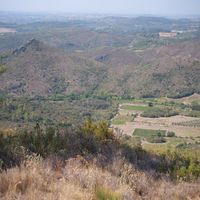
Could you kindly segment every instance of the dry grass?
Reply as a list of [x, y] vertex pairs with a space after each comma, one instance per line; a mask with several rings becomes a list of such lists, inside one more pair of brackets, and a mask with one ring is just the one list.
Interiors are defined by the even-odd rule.
[[47, 166], [44, 162], [34, 158], [25, 163], [19, 167], [12, 168], [5, 172], [0, 175], [0, 189], [1, 199], [6, 200], [16, 199], [25, 200], [33, 200], [37, 199], [52, 200], [58, 199], [62, 200], [66, 199], [76, 200], [80, 199], [81, 200], [91, 199], [91, 195], [82, 188], [77, 185], [71, 183], [62, 176], [58, 170], [53, 170], [51, 166]]
[[166, 179], [167, 180], [154, 180], [152, 176], [136, 170], [133, 165], [130, 164], [121, 158], [119, 159], [114, 159], [113, 163], [107, 166], [107, 169], [98, 166], [97, 161], [87, 162], [84, 158], [80, 157], [72, 158], [66, 161], [65, 166], [58, 160], [52, 158], [44, 161], [37, 157], [31, 157], [19, 167], [12, 168], [7, 171], [0, 174], [0, 199], [5, 200], [17, 199], [24, 200], [93, 200], [97, 200], [96, 192], [99, 187], [103, 188], [111, 194], [115, 194], [115, 197], [119, 197], [126, 200], [153, 199], [151, 200], [161, 199], [165, 200], [172, 199], [182, 200], [193, 199], [200, 199], [200, 185], [197, 183], [184, 183], [174, 184]]

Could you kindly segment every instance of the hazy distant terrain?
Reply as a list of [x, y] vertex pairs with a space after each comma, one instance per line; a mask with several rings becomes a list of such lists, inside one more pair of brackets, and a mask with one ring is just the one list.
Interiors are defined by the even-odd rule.
[[[186, 96], [200, 91], [199, 75], [199, 61], [200, 57], [199, 50], [200, 43], [199, 36], [199, 20], [175, 20], [162, 18], [144, 17], [130, 18], [116, 17], [93, 18], [62, 20], [59, 22], [43, 22], [25, 23], [22, 16], [22, 25], [19, 20], [12, 24], [2, 23], [1, 27], [13, 28], [16, 32], [3, 32], [0, 36], [0, 41], [1, 63], [5, 65], [6, 70], [1, 76], [1, 91], [8, 94], [19, 95], [22, 93], [29, 95], [50, 95], [53, 93], [66, 94], [92, 92], [98, 94], [103, 92], [112, 95], [139, 97], [149, 97], [168, 96], [177, 97]], [[170, 32], [175, 31], [178, 33], [176, 37], [166, 38], [159, 37], [159, 32]]]

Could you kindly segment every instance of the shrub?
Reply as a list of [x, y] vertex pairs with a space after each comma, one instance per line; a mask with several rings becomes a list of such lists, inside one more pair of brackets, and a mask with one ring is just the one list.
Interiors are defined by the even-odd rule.
[[96, 139], [100, 141], [105, 141], [109, 139], [113, 139], [114, 136], [112, 130], [110, 130], [108, 124], [104, 121], [96, 122], [92, 122], [91, 118], [90, 120], [89, 118], [88, 121], [87, 119], [83, 125], [82, 129], [83, 133], [87, 135], [91, 135], [95, 136]]
[[113, 132], [109, 128], [108, 124], [102, 121], [100, 122], [93, 122], [88, 119], [80, 129], [76, 128], [58, 128], [50, 126], [45, 128], [41, 128], [39, 124], [37, 123], [34, 129], [28, 130], [22, 130], [10, 135], [6, 134], [0, 132], [0, 159], [1, 161], [0, 166], [4, 165], [8, 167], [11, 165], [18, 165], [23, 160], [26, 155], [26, 153], [30, 154], [35, 153], [45, 158], [50, 155], [54, 155], [61, 156], [65, 158], [79, 154], [82, 155], [86, 153], [90, 153], [94, 154], [98, 152], [100, 148], [98, 147], [106, 141], [113, 138]]
[[172, 178], [176, 178], [181, 179], [187, 181], [199, 179], [197, 178], [200, 177], [200, 164], [198, 156], [195, 152], [188, 152], [188, 148], [185, 152], [184, 150], [179, 151], [177, 150], [172, 152], [168, 151], [166, 155], [166, 157], [168, 161], [168, 168]]
[[10, 135], [6, 135], [0, 132], [0, 155], [1, 165], [8, 167], [12, 165], [18, 165], [25, 158], [26, 154], [30, 154], [35, 153], [45, 158], [51, 155], [63, 156], [61, 157], [66, 158], [73, 156], [78, 154], [81, 155], [85, 153], [96, 153], [99, 148], [99, 141], [96, 139], [102, 140], [109, 137], [108, 134], [110, 133], [104, 123], [99, 123], [101, 124], [97, 124], [96, 132], [95, 132], [97, 136], [91, 134], [87, 135], [78, 129], [67, 128], [63, 128], [59, 130], [53, 127], [41, 128], [39, 124], [36, 124], [35, 128], [29, 131], [25, 130], [19, 131], [17, 133]]
[[153, 107], [153, 103], [151, 102], [149, 102], [148, 105], [149, 107]]
[[192, 102], [192, 105], [191, 106], [192, 110], [196, 111], [200, 111], [200, 104], [197, 102]]
[[175, 133], [171, 131], [172, 132], [167, 132], [166, 137], [175, 137]]
[[0, 74], [4, 73], [6, 70], [6, 69], [5, 65], [1, 65], [0, 63]]

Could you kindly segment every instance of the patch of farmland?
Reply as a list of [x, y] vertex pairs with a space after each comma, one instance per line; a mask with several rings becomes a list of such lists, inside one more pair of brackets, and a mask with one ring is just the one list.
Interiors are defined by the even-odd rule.
[[164, 130], [152, 130], [148, 129], [150, 130], [142, 129], [135, 129], [135, 132], [134, 130], [133, 136], [148, 137], [156, 137], [160, 136], [165, 137], [166, 133], [166, 131]]
[[183, 126], [196, 127], [200, 128], [200, 119], [196, 119], [198, 120], [184, 121], [186, 122], [173, 123], [173, 125], [179, 126]]
[[[131, 135], [136, 129], [159, 130], [165, 130], [171, 132], [175, 132], [176, 136], [185, 137], [196, 137], [200, 136], [200, 118], [196, 118], [187, 116], [178, 115], [169, 117], [151, 118], [146, 117], [142, 117], [141, 114], [142, 113], [146, 110], [153, 109], [146, 104], [125, 103], [119, 105], [118, 115], [115, 117], [112, 124], [114, 128], [117, 128], [121, 130], [124, 134]], [[189, 99], [198, 98], [198, 95], [194, 95]], [[128, 119], [132, 116], [136, 116], [132, 120]]]
[[137, 105], [131, 104], [125, 104], [127, 105], [122, 105], [121, 104], [120, 109], [128, 110], [139, 111], [145, 111], [149, 109], [149, 107], [145, 105]]
[[127, 122], [126, 124], [122, 125], [114, 125], [114, 127], [116, 127], [122, 130], [124, 134], [133, 135], [131, 134], [135, 131], [134, 130], [139, 128], [142, 129], [146, 129], [163, 130], [175, 132], [176, 136], [185, 137], [196, 137], [200, 136], [200, 127], [178, 126], [177, 126], [172, 123], [178, 123], [187, 122], [195, 119], [191, 117], [182, 116], [178, 115], [178, 116], [169, 117], [165, 118], [144, 118], [139, 116], [134, 119], [134, 122]]

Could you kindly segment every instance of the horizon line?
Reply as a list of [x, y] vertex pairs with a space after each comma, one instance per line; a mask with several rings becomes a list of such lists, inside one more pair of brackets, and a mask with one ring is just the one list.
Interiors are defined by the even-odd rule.
[[141, 16], [158, 17], [181, 18], [193, 18], [200, 17], [200, 14], [162, 14], [144, 13], [126, 13], [108, 12], [78, 12], [60, 11], [47, 10], [41, 11], [26, 11], [20, 10], [22, 11], [14, 10], [0, 10], [0, 14], [1, 16], [2, 12], [6, 13], [26, 14], [37, 14], [44, 15], [48, 14], [61, 15], [94, 15], [101, 16], [105, 15], [110, 16], [108, 15], [115, 16], [122, 16], [126, 17]]

